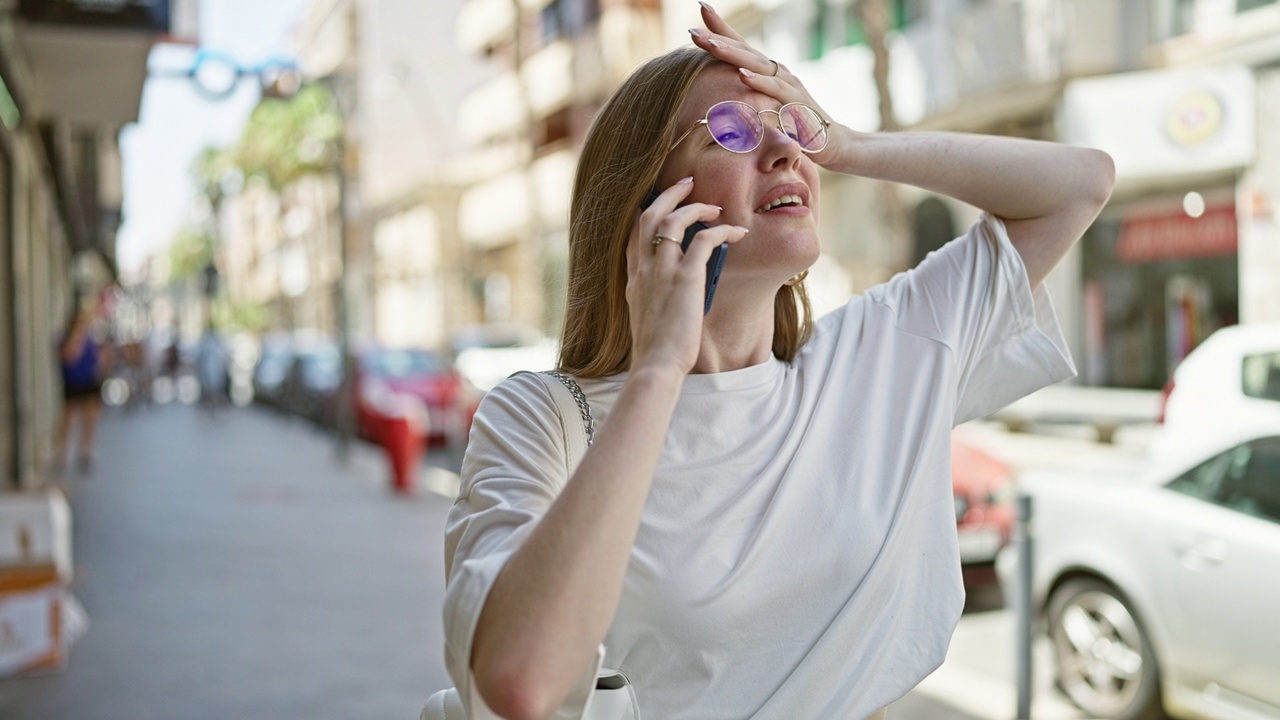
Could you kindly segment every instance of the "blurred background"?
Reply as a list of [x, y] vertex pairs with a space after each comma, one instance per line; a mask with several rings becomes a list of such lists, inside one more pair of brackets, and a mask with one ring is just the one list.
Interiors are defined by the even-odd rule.
[[[553, 367], [566, 283], [568, 203], [578, 148], [598, 107], [639, 62], [683, 44], [700, 21], [694, 0], [0, 0], [0, 716], [7, 718], [413, 717], [430, 692], [450, 684], [441, 661], [442, 533], [476, 404], [512, 371]], [[756, 45], [798, 74], [830, 115], [858, 131], [949, 130], [1033, 138], [1104, 148], [1117, 162], [1112, 202], [1046, 282], [1081, 375], [956, 431], [953, 442], [957, 530], [970, 600], [946, 663], [891, 713], [918, 718], [1025, 718], [1017, 690], [1024, 675], [1036, 718], [1280, 717], [1280, 581], [1280, 232], [1280, 3], [1272, 0], [721, 0], [715, 7]], [[807, 281], [819, 314], [918, 262], [977, 220], [977, 209], [920, 190], [824, 173], [823, 254]], [[1016, 495], [1034, 500], [1034, 570], [1019, 574], [1014, 540]], [[1015, 654], [1014, 588], [1024, 578], [1035, 621], [1034, 663]]]

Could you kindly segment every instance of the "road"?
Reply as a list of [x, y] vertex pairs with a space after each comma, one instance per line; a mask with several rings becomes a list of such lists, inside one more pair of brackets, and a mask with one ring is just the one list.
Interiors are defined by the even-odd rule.
[[[423, 482], [444, 491], [399, 498], [388, 491], [388, 471], [378, 450], [356, 443], [345, 464], [336, 462], [332, 438], [303, 423], [257, 409], [229, 410], [214, 416], [183, 405], [108, 412], [100, 430], [98, 459], [91, 473], [65, 479], [73, 510], [76, 579], [71, 590], [87, 610], [90, 625], [63, 672], [47, 676], [0, 681], [0, 716], [9, 720], [277, 719], [416, 718], [425, 696], [449, 683], [441, 658], [442, 532], [457, 457], [430, 453]], [[943, 667], [890, 709], [892, 717], [926, 720], [1006, 720], [1012, 716], [1012, 623], [999, 606], [998, 590], [975, 593]], [[1043, 674], [1036, 718], [1075, 718], [1049, 690]]]

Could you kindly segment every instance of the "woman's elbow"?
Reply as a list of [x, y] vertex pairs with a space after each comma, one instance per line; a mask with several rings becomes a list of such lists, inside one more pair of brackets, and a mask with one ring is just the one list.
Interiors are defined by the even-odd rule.
[[507, 720], [543, 720], [551, 715], [558, 705], [546, 692], [545, 685], [532, 678], [530, 673], [513, 668], [492, 668], [487, 671], [477, 666], [473, 678], [477, 691], [490, 711]]
[[1115, 184], [1115, 166], [1113, 158], [1104, 151], [1096, 149], [1089, 149], [1091, 171], [1089, 175], [1091, 179], [1090, 186], [1090, 198], [1100, 210], [1109, 200]]

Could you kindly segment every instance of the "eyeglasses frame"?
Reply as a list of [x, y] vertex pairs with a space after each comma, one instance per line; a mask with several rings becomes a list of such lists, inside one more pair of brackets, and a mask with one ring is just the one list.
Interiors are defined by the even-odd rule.
[[[709, 107], [704, 117], [693, 124], [670, 146], [667, 152], [669, 154], [699, 126], [707, 126], [709, 134], [709, 116], [711, 111], [720, 105], [728, 103], [743, 105], [749, 108], [756, 113], [763, 128], [764, 122], [761, 116], [765, 113], [771, 113], [777, 116], [779, 129], [785, 134], [781, 124], [781, 112], [791, 106], [798, 106], [806, 108], [816, 116], [822, 124], [822, 129], [824, 140], [822, 147], [815, 150], [810, 150], [800, 146], [801, 151], [807, 154], [815, 154], [823, 151], [829, 141], [829, 128], [832, 123], [824, 118], [817, 110], [805, 103], [796, 102], [784, 104], [776, 110], [768, 109], [758, 109], [748, 103], [737, 100], [722, 100]], [[763, 144], [765, 134], [761, 132], [759, 140], [752, 148], [745, 150], [733, 150], [724, 146], [712, 134], [712, 138], [716, 145], [729, 152], [737, 154], [745, 154], [753, 152]]]

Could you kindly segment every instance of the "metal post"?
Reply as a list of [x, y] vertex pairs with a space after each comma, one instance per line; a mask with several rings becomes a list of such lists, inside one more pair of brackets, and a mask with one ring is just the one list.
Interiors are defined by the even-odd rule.
[[1032, 529], [1033, 507], [1032, 498], [1027, 495], [1019, 495], [1016, 502], [1017, 512], [1014, 536], [1018, 564], [1017, 583], [1014, 591], [1016, 626], [1016, 660], [1017, 720], [1030, 720], [1032, 697], [1032, 646], [1034, 621], [1032, 603], [1034, 537]]

